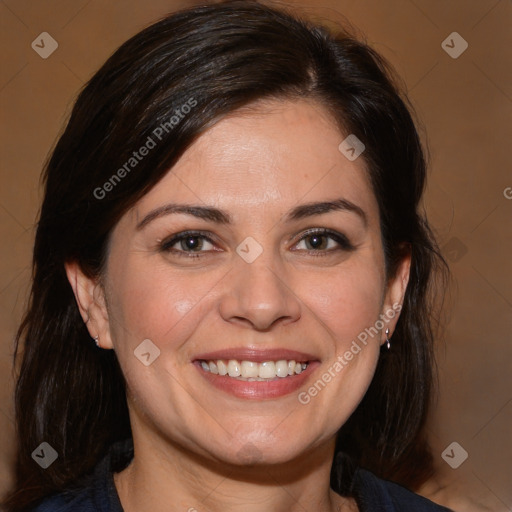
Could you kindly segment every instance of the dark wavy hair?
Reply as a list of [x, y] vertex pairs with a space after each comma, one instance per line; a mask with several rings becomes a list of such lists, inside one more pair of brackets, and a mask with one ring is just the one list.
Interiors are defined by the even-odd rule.
[[[102, 275], [110, 234], [122, 215], [163, 177], [188, 147], [208, 128], [228, 114], [261, 99], [312, 99], [325, 107], [340, 126], [340, 134], [354, 134], [367, 146], [363, 156], [378, 204], [388, 277], [393, 276], [407, 251], [412, 258], [410, 279], [390, 352], [382, 352], [372, 384], [360, 405], [338, 434], [337, 451], [342, 455], [343, 467], [363, 466], [380, 476], [414, 488], [427, 475], [431, 462], [423, 431], [433, 388], [433, 327], [435, 296], [441, 288], [434, 277], [444, 265], [420, 204], [426, 178], [426, 163], [410, 106], [387, 64], [374, 50], [342, 29], [336, 34], [287, 12], [254, 2], [237, 0], [192, 8], [168, 16], [123, 43], [81, 91], [65, 129], [55, 147], [44, 171], [45, 192], [35, 239], [32, 288], [29, 306], [16, 338], [16, 359], [21, 360], [15, 395], [18, 450], [16, 484], [4, 504], [12, 511], [23, 510], [46, 496], [70, 487], [90, 472], [114, 442], [131, 436], [123, 376], [113, 351], [97, 350], [83, 322], [65, 272], [65, 262], [76, 261], [88, 276]], [[120, 180], [112, 182], [113, 175], [156, 130], [167, 125], [165, 137]], [[42, 441], [48, 442], [60, 455], [48, 469], [39, 468], [30, 455]], [[175, 124], [171, 116], [192, 98], [195, 106]], [[350, 495], [349, 472], [341, 472], [341, 487]]]

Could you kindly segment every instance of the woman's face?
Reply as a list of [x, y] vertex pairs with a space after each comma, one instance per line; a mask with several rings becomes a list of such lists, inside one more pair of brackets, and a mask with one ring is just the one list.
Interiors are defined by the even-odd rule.
[[100, 320], [92, 319], [103, 347], [114, 347], [126, 379], [134, 433], [148, 431], [186, 450], [224, 462], [243, 463], [260, 460], [269, 463], [285, 462], [329, 442], [359, 403], [372, 380], [386, 326], [393, 331], [407, 278], [407, 268], [388, 284], [386, 278], [377, 203], [369, 184], [362, 157], [350, 162], [338, 148], [344, 138], [320, 105], [311, 102], [276, 101], [259, 104], [222, 120], [197, 139], [168, 174], [123, 217], [113, 232], [107, 266], [103, 281], [106, 305]]

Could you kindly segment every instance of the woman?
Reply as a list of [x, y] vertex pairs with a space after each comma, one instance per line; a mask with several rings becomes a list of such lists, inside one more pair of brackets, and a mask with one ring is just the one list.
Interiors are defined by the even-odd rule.
[[428, 475], [428, 453], [422, 434], [432, 387], [432, 279], [442, 261], [419, 206], [425, 179], [425, 161], [413, 121], [381, 58], [365, 45], [344, 34], [335, 36], [282, 12], [252, 2], [236, 1], [192, 9], [167, 17], [129, 40], [110, 58], [80, 94], [68, 124], [46, 168], [45, 195], [36, 236], [31, 303], [18, 336], [23, 353], [16, 395], [19, 447], [17, 486], [5, 504], [9, 510], [63, 511], [232, 511], [446, 510], [387, 480], [413, 487]]

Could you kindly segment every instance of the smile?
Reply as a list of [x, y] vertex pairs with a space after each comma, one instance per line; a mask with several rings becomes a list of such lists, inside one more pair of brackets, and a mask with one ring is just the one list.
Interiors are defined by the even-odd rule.
[[278, 378], [285, 378], [300, 374], [307, 369], [308, 362], [297, 362], [294, 360], [289, 360], [265, 361], [260, 363], [246, 360], [240, 361], [232, 359], [230, 360], [218, 360], [200, 361], [201, 367], [205, 372], [209, 372], [215, 375], [226, 376], [239, 380], [251, 382], [262, 381], [269, 381]]
[[192, 360], [201, 375], [210, 386], [230, 395], [238, 398], [258, 400], [275, 399], [289, 395], [298, 391], [309, 379], [316, 368], [320, 367], [320, 362], [316, 356], [292, 350], [282, 349], [258, 349], [243, 347], [234, 349], [228, 349], [199, 354]]

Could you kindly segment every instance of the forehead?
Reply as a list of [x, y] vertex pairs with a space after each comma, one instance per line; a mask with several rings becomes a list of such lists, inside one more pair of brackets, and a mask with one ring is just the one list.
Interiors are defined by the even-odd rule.
[[281, 101], [273, 100], [254, 104], [225, 117], [199, 137], [169, 172], [137, 205], [138, 215], [148, 208], [171, 201], [215, 206], [233, 211], [234, 215], [257, 208], [260, 214], [290, 208], [302, 202], [336, 199], [342, 197], [361, 206], [370, 217], [377, 215], [377, 205], [369, 182], [365, 162], [361, 157], [351, 162], [337, 149], [345, 137], [324, 107], [313, 101]]

